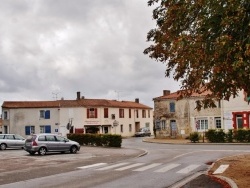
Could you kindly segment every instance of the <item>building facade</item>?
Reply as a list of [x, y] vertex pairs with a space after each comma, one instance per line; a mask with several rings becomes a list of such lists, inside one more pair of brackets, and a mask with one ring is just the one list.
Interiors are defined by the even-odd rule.
[[5, 101], [2, 106], [3, 122], [3, 133], [14, 133], [19, 134], [25, 137], [28, 135], [36, 133], [57, 133], [64, 136], [68, 133], [89, 133], [112, 134], [120, 134], [125, 137], [134, 135], [137, 130], [142, 127], [149, 127], [153, 132], [153, 109], [150, 107], [139, 103], [139, 99], [135, 99], [135, 101], [121, 101], [101, 99], [86, 99], [80, 96], [80, 92], [77, 92], [77, 96], [76, 100], [39, 101]]
[[196, 107], [196, 102], [198, 99], [201, 100], [203, 99], [206, 93], [200, 94], [193, 94], [191, 97], [178, 100], [177, 99], [179, 95], [178, 92], [170, 93], [169, 89], [163, 91], [163, 96], [157, 97], [153, 99], [154, 103], [154, 119], [157, 137], [186, 137], [192, 132], [196, 131], [202, 133], [209, 129], [222, 128], [221, 115], [221, 109], [220, 102], [217, 102], [217, 108], [213, 108], [203, 109], [199, 111], [195, 109]]

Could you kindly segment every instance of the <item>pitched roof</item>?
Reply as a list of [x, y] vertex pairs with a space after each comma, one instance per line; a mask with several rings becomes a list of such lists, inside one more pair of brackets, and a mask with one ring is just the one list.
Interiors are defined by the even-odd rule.
[[[176, 92], [170, 93], [170, 94], [157, 97], [152, 100], [170, 99], [172, 99], [176, 100], [179, 96], [180, 98], [181, 92], [182, 91], [178, 91]], [[190, 98], [197, 97], [203, 97], [209, 94], [211, 94], [211, 91], [205, 91], [201, 93], [192, 93], [190, 97]]]
[[131, 101], [121, 101], [102, 99], [81, 99], [77, 100], [67, 100], [47, 101], [4, 101], [2, 108], [56, 108], [63, 107], [61, 108], [72, 107], [105, 107], [124, 108], [129, 108], [148, 109], [152, 109], [151, 107], [144, 105], [143, 104]]

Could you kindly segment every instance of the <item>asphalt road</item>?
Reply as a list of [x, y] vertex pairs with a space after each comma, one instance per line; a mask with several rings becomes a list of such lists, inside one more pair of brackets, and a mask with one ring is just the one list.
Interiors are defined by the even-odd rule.
[[[102, 188], [111, 187], [133, 187], [160, 187], [172, 187], [184, 180], [188, 180], [192, 176], [205, 171], [211, 166], [207, 165], [222, 157], [249, 152], [249, 146], [243, 145], [231, 146], [233, 145], [178, 145], [168, 144], [146, 143], [142, 142], [142, 138], [132, 138], [123, 140], [122, 148], [110, 148], [88, 147], [83, 146], [78, 154], [52, 154], [44, 156], [31, 156], [23, 150], [12, 150], [0, 151], [1, 156], [0, 165], [0, 187], [6, 188], [13, 187], [24, 188], [35, 187], [64, 187], [98, 187]], [[144, 156], [138, 157], [140, 155]]]

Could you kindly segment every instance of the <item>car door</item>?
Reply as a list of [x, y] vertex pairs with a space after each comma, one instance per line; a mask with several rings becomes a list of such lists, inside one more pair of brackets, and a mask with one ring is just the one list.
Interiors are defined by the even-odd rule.
[[57, 141], [56, 140], [55, 135], [46, 135], [46, 143], [48, 151], [60, 151], [59, 145]]
[[7, 145], [7, 147], [11, 147], [11, 148], [15, 147], [15, 140], [14, 135], [5, 135], [4, 140], [5, 138], [5, 142]]
[[15, 141], [15, 146], [19, 148], [20, 148], [24, 147], [25, 141], [25, 140], [22, 136], [18, 135], [14, 135]]
[[61, 151], [69, 151], [70, 145], [68, 141], [69, 140], [65, 138], [60, 136], [56, 136], [56, 138], [60, 146], [59, 146]]

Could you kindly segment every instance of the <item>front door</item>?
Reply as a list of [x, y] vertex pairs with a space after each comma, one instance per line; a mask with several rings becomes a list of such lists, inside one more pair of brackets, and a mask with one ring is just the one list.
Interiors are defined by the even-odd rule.
[[174, 120], [170, 120], [170, 134], [172, 137], [176, 137], [177, 135], [177, 128], [176, 121]]
[[243, 128], [243, 124], [242, 115], [237, 115], [236, 117], [237, 129], [242, 129]]

